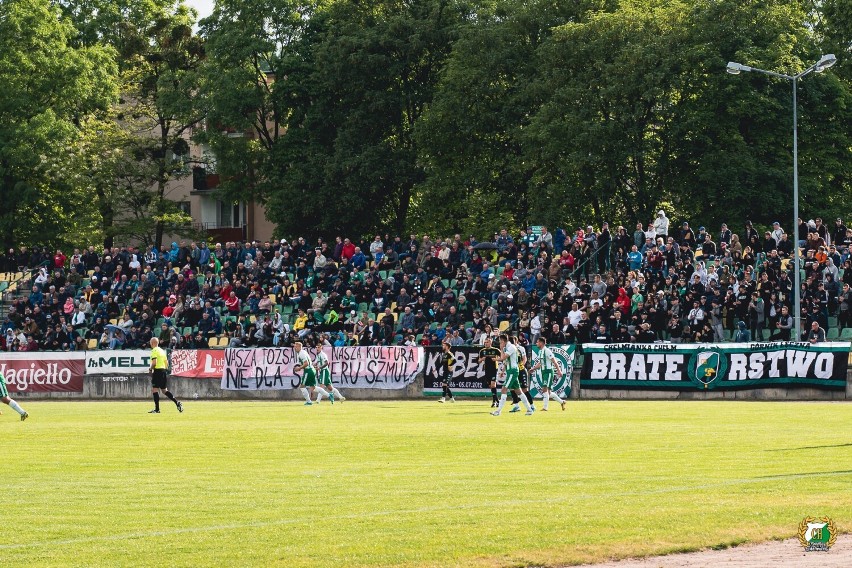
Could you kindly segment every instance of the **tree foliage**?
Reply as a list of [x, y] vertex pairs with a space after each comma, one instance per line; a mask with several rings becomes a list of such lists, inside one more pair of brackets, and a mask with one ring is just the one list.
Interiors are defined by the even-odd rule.
[[108, 107], [116, 95], [114, 52], [105, 46], [74, 47], [72, 40], [76, 30], [45, 0], [9, 0], [0, 5], [0, 204], [0, 239], [5, 248], [21, 243], [49, 243], [75, 240], [78, 234], [86, 235], [92, 232], [91, 219], [84, 215], [89, 205], [83, 196], [61, 189], [64, 173], [59, 165], [61, 150], [75, 143], [78, 136], [78, 124], [89, 114]]
[[489, 232], [501, 226], [648, 221], [662, 204], [675, 216], [707, 224], [739, 220], [790, 225], [792, 165], [791, 84], [756, 73], [725, 74], [727, 60], [795, 75], [824, 53], [834, 52], [840, 61], [828, 73], [808, 75], [798, 85], [800, 189], [804, 216], [849, 216], [848, 191], [852, 162], [852, 66], [848, 63], [852, 34], [849, 2], [838, 0], [795, 2], [744, 0], [583, 0], [576, 2], [492, 0], [470, 4], [463, 0], [220, 0], [195, 34], [193, 12], [177, 0], [11, 0], [0, 4], [0, 194], [7, 208], [0, 211], [3, 244], [75, 240], [74, 235], [128, 238], [159, 243], [164, 233], [185, 232], [188, 221], [168, 192], [203, 157], [188, 154], [190, 136], [213, 152], [221, 182], [219, 195], [226, 201], [261, 201], [282, 234], [367, 234], [380, 231]]
[[121, 97], [112, 107], [87, 124], [91, 129], [71, 151], [73, 164], [78, 167], [79, 190], [89, 192], [100, 213], [100, 226], [107, 246], [111, 245], [113, 237], [160, 244], [164, 234], [192, 234], [191, 220], [169, 196], [170, 184], [189, 175], [194, 158], [190, 155], [189, 140], [193, 129], [204, 117], [197, 100], [200, 83], [200, 67], [204, 57], [204, 44], [192, 30], [196, 17], [181, 0], [62, 0], [59, 4], [76, 27], [75, 42], [81, 45], [107, 45], [116, 52], [119, 65], [117, 76]]
[[[268, 203], [268, 215], [285, 232], [315, 233], [329, 231], [359, 234], [386, 228], [401, 231], [405, 229], [415, 187], [426, 178], [412, 133], [427, 103], [431, 101], [439, 72], [450, 49], [461, 14], [461, 7], [445, 0], [416, 1], [376, 0], [358, 3], [336, 2], [326, 6], [276, 2], [278, 17], [267, 23], [268, 12], [254, 10], [254, 2], [222, 2], [204, 25], [213, 59], [220, 59], [215, 76], [228, 69], [225, 90], [217, 83], [210, 113], [227, 126], [257, 134], [253, 142], [218, 136], [219, 157], [236, 157], [231, 164], [219, 162], [233, 182], [246, 180], [257, 196]], [[254, 41], [247, 41], [245, 30], [251, 30]]]

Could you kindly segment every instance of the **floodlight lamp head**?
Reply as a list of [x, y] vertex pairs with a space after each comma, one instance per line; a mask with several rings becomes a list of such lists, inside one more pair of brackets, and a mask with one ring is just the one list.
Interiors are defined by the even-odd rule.
[[744, 71], [750, 71], [751, 69], [750, 67], [734, 62], [728, 62], [726, 70], [729, 74], [737, 75]]
[[820, 73], [829, 68], [835, 64], [837, 60], [835, 54], [827, 54], [822, 56], [815, 66], [815, 72]]

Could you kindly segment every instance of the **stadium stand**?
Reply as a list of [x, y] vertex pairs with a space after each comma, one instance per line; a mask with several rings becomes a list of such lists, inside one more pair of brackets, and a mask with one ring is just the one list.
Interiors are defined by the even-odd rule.
[[723, 225], [718, 232], [671, 226], [663, 211], [646, 227], [639, 223], [631, 233], [624, 227], [561, 229], [531, 228], [513, 237], [504, 229], [486, 239], [375, 236], [371, 241], [283, 239], [273, 242], [173, 243], [165, 250], [127, 246], [109, 250], [75, 249], [70, 256], [40, 248], [12, 250], [0, 256], [0, 292], [3, 296], [0, 347], [4, 350], [64, 350], [140, 348], [154, 335], [170, 348], [214, 348], [289, 345], [298, 339], [312, 344], [321, 340], [336, 345], [429, 345], [447, 339], [456, 344], [480, 344], [485, 336], [511, 330], [527, 344], [541, 334], [556, 343], [656, 341], [705, 342], [796, 339], [786, 314], [792, 309], [793, 246], [801, 248], [802, 316], [804, 330], [817, 320], [830, 340], [852, 340], [851, 257], [852, 232], [838, 218], [831, 228], [817, 220], [800, 223], [794, 241], [776, 223], [761, 234], [749, 221], [738, 234]]

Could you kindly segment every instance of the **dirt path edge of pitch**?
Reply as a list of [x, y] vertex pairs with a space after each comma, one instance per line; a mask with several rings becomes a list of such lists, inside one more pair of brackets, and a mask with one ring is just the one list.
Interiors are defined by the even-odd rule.
[[743, 545], [722, 549], [707, 549], [699, 551], [641, 558], [634, 558], [595, 564], [583, 564], [580, 568], [694, 568], [707, 567], [744, 568], [764, 568], [774, 566], [782, 566], [786, 568], [849, 568], [852, 564], [852, 534], [839, 535], [834, 546], [828, 552], [806, 552], [800, 544], [797, 538]]

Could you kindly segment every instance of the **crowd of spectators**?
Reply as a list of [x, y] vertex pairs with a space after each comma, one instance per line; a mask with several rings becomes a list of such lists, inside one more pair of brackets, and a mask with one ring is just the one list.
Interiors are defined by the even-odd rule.
[[[0, 257], [0, 270], [10, 274], [23, 271], [28, 293], [7, 300], [0, 330], [0, 348], [14, 351], [142, 348], [153, 335], [170, 348], [289, 345], [297, 340], [345, 345], [428, 345], [447, 340], [453, 345], [476, 344], [508, 327], [527, 345], [542, 335], [552, 343], [672, 341], [676, 343], [851, 338], [852, 233], [839, 218], [829, 228], [820, 219], [800, 222], [792, 239], [777, 222], [762, 233], [748, 220], [737, 234], [724, 224], [715, 232], [671, 224], [662, 210], [648, 225], [584, 227], [571, 231], [543, 227], [510, 235], [504, 228], [481, 242], [474, 238], [376, 235], [371, 241], [283, 239], [272, 242], [176, 243], [164, 250], [126, 246], [107, 250], [75, 249], [70, 255], [39, 249], [10, 250]], [[793, 329], [793, 255], [795, 246], [801, 247], [802, 330]]]

